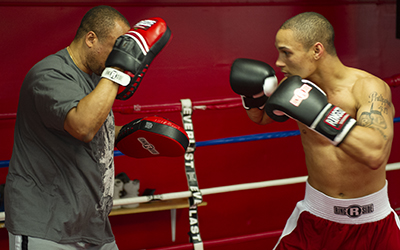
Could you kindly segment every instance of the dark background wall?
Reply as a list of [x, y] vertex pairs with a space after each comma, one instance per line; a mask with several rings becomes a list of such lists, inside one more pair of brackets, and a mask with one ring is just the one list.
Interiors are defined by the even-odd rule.
[[[222, 138], [272, 132], [298, 130], [295, 122], [291, 121], [281, 124], [276, 123], [269, 126], [259, 126], [251, 122], [240, 105], [240, 100], [231, 90], [229, 84], [229, 68], [234, 59], [242, 57], [265, 61], [275, 68], [280, 80], [283, 76], [275, 66], [277, 52], [274, 46], [275, 33], [285, 20], [303, 11], [315, 11], [324, 15], [330, 20], [336, 31], [336, 45], [338, 53], [344, 64], [362, 69], [383, 78], [399, 74], [400, 40], [396, 38], [396, 0], [295, 1], [291, 0], [260, 1], [254, 0], [209, 0], [181, 1], [175, 0], [131, 1], [116, 0], [105, 3], [118, 9], [132, 24], [143, 18], [159, 16], [165, 19], [173, 34], [173, 40], [154, 60], [137, 93], [130, 100], [114, 102], [116, 123], [121, 125], [137, 118], [156, 114], [181, 124], [180, 111], [165, 112], [161, 104], [178, 104], [180, 99], [189, 98], [195, 103], [217, 103], [227, 98], [231, 108], [195, 110], [193, 116], [196, 141], [201, 142]], [[26, 73], [39, 60], [69, 45], [84, 14], [92, 7], [106, 2], [91, 0], [78, 1], [30, 0], [20, 0], [11, 2], [0, 1], [0, 22], [1, 26], [0, 53], [1, 57], [0, 106], [0, 161], [8, 161], [11, 156], [13, 141], [13, 131], [20, 87]], [[283, 138], [198, 147], [195, 153], [195, 162], [200, 188], [206, 188], [286, 178], [307, 175], [299, 136]], [[201, 234], [204, 241], [209, 241], [281, 230], [296, 203], [304, 194], [304, 183], [279, 187], [275, 187], [203, 196], [208, 205], [199, 207], [199, 219]], [[172, 243], [169, 211], [116, 216], [111, 217], [114, 232], [120, 249], [147, 249], [188, 243], [189, 222], [187, 209], [177, 209], [176, 241]], [[140, 179], [142, 193], [145, 188], [155, 188], [157, 194], [188, 190], [183, 158], [169, 158], [135, 159], [120, 155], [115, 159], [116, 173], [125, 172], [132, 179]], [[271, 249], [278, 238], [274, 237], [233, 245], [210, 247], [205, 249]], [[392, 171], [388, 173], [390, 199], [393, 207], [400, 207], [399, 183], [400, 171]], [[120, 114], [118, 108], [132, 105], [146, 107], [153, 105], [164, 111], [149, 113], [138, 111], [131, 114]], [[399, 162], [400, 141], [398, 134], [400, 125], [396, 122], [394, 143], [389, 163]], [[6, 229], [0, 229], [0, 249], [7, 249], [8, 243]], [[392, 88], [393, 99], [396, 109], [400, 108], [400, 88]], [[0, 172], [0, 184], [5, 182], [8, 167], [1, 167]]]

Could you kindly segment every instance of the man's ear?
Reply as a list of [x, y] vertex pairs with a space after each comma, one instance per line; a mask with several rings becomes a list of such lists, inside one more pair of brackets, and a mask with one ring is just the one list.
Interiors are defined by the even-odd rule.
[[90, 48], [92, 48], [97, 41], [98, 41], [98, 37], [97, 36], [93, 31], [89, 31], [86, 35], [85, 37], [85, 41], [86, 45]]
[[315, 60], [319, 60], [325, 52], [325, 49], [322, 43], [318, 42], [313, 45], [313, 56]]

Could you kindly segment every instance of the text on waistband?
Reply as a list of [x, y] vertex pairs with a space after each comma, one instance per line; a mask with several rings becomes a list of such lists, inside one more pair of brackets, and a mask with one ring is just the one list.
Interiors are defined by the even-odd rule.
[[364, 206], [357, 205], [353, 205], [346, 207], [334, 206], [334, 213], [338, 215], [345, 215], [351, 218], [356, 218], [361, 216], [361, 215], [370, 213], [374, 212], [374, 206], [373, 204], [370, 204], [366, 205], [362, 205]]

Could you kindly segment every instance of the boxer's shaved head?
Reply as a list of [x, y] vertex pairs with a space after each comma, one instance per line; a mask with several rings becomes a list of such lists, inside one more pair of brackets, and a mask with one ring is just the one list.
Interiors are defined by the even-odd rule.
[[303, 45], [305, 50], [307, 50], [317, 42], [319, 42], [323, 44], [327, 52], [332, 55], [336, 55], [336, 50], [334, 44], [334, 36], [335, 38], [334, 30], [332, 26], [328, 20], [323, 16], [317, 13], [313, 12], [306, 12], [295, 16], [291, 18], [284, 22], [280, 29], [289, 29], [293, 31], [294, 37], [297, 41]]
[[101, 5], [103, 6], [98, 6], [91, 9], [86, 13], [82, 19], [79, 27], [75, 36], [75, 40], [79, 39], [85, 36], [89, 31], [93, 31], [97, 36], [101, 40], [107, 37], [111, 32], [111, 31], [115, 26], [115, 21], [121, 21], [129, 27], [131, 26], [128, 21], [120, 12], [113, 8], [109, 6], [105, 6]]

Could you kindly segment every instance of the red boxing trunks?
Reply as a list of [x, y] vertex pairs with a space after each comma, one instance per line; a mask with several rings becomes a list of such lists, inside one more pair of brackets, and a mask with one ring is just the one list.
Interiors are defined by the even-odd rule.
[[367, 196], [355, 199], [338, 199], [330, 197], [322, 193], [310, 186], [307, 181], [306, 187], [306, 191], [304, 200], [298, 202], [294, 211], [288, 220], [283, 232], [274, 250], [304, 249], [309, 250], [373, 250], [390, 250], [400, 249], [400, 222], [398, 216], [390, 206], [387, 191], [387, 184], [379, 191]]

